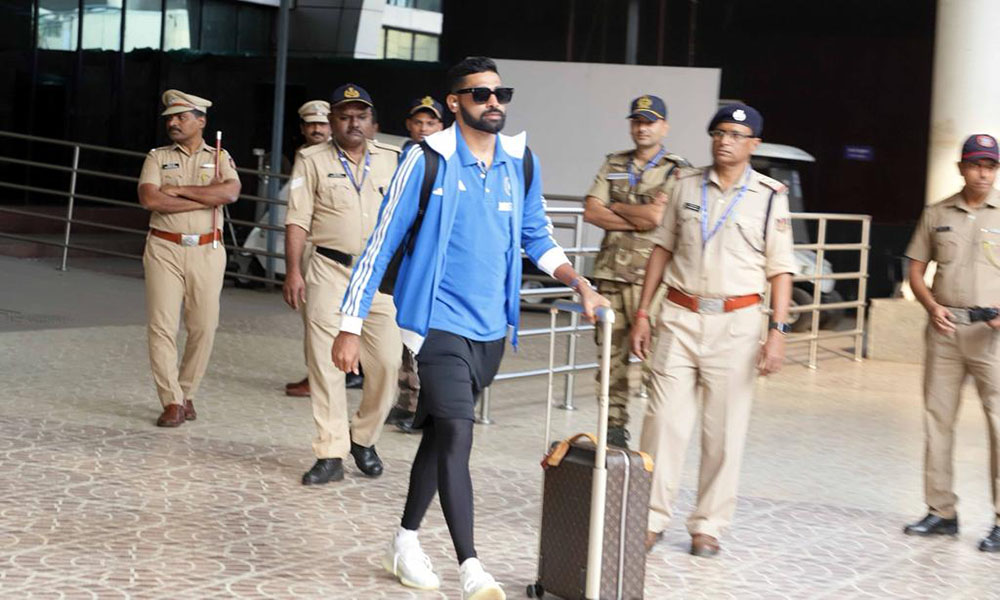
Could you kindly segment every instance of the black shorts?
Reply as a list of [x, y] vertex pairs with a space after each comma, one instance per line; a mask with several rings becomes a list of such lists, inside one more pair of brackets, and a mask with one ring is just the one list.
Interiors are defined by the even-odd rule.
[[490, 385], [499, 368], [505, 345], [505, 338], [484, 342], [475, 341], [446, 331], [431, 329], [425, 339], [420, 351], [416, 356], [420, 386], [416, 415], [414, 421], [414, 428], [422, 427], [427, 417], [475, 420], [475, 402], [482, 389]]

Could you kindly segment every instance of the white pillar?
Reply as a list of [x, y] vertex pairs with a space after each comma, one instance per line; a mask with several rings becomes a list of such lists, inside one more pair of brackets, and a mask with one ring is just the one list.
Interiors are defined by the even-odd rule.
[[956, 167], [963, 141], [970, 134], [987, 133], [1000, 138], [1000, 78], [996, 77], [997, 60], [1000, 56], [1000, 0], [938, 0], [937, 13], [926, 198], [928, 204], [941, 200], [959, 190], [963, 183]]

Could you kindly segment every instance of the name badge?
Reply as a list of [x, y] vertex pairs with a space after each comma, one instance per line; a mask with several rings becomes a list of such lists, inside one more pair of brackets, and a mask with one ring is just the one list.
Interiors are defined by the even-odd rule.
[[512, 212], [512, 202], [506, 201], [502, 201], [498, 203], [498, 210], [501, 212]]
[[213, 163], [207, 163], [201, 165], [201, 168], [215, 168], [215, 164]]
[[626, 180], [629, 178], [629, 174], [626, 172], [621, 173], [608, 173], [606, 177], [607, 180]]
[[934, 228], [935, 233], [936, 232], [944, 232], [951, 231], [953, 227], [949, 226], [938, 226]]
[[985, 233], [996, 234], [1000, 234], [1000, 229], [994, 228], [983, 228], [981, 231]]
[[327, 177], [330, 178], [345, 178], [347, 177], [346, 173], [328, 173]]
[[162, 165], [162, 169], [165, 170], [170, 170], [177, 169], [181, 168], [179, 163], [165, 163], [163, 164]]
[[698, 204], [690, 203], [685, 203], [684, 208], [688, 210], [691, 210], [700, 212], [700, 207]]

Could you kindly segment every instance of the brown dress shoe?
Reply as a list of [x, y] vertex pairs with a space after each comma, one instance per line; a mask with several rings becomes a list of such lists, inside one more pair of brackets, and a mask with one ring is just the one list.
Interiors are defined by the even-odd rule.
[[180, 404], [169, 404], [163, 411], [155, 424], [160, 427], [177, 427], [183, 424], [186, 420], [184, 406]]
[[700, 557], [713, 557], [717, 555], [721, 549], [717, 539], [707, 534], [696, 533], [692, 535], [690, 554]]
[[285, 392], [287, 396], [296, 397], [310, 397], [310, 389], [308, 377], [300, 381], [286, 385]]
[[184, 415], [186, 421], [193, 421], [197, 419], [197, 413], [194, 407], [192, 400], [189, 399], [184, 401]]
[[663, 534], [662, 532], [657, 532], [647, 531], [645, 541], [645, 549], [648, 554], [655, 546], [658, 542], [662, 540]]

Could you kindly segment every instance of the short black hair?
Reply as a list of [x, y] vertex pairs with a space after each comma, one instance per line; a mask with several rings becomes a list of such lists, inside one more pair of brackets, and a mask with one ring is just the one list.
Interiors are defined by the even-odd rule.
[[499, 74], [496, 64], [492, 59], [482, 56], [471, 56], [464, 59], [450, 68], [447, 73], [447, 78], [448, 92], [451, 93], [458, 89], [465, 77], [472, 74], [487, 72], [493, 72]]

